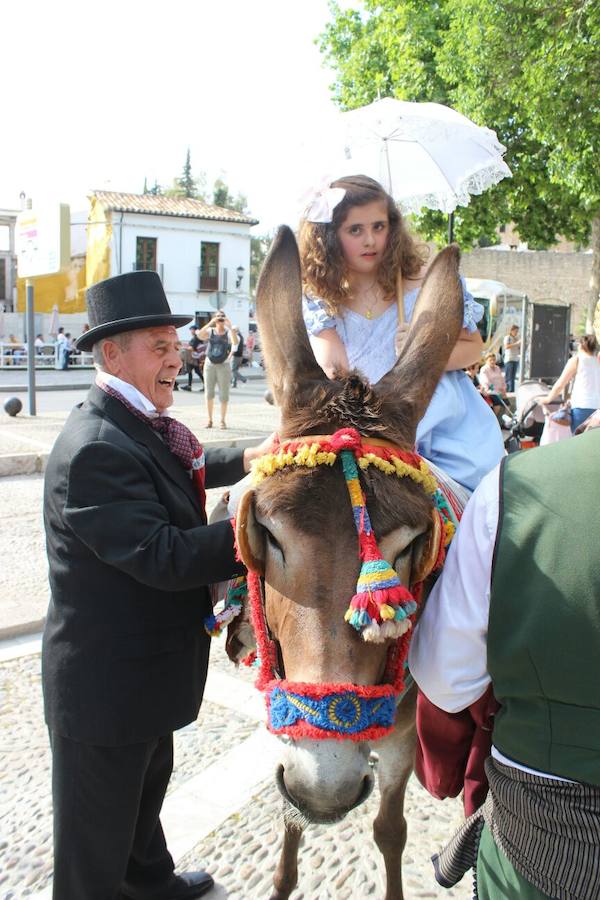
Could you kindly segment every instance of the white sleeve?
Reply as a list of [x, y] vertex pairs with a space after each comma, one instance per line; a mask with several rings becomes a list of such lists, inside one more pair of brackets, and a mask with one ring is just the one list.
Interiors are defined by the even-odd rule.
[[490, 682], [487, 666], [487, 634], [489, 614], [491, 568], [498, 524], [499, 506], [499, 465], [483, 479], [466, 506], [460, 525], [450, 547], [442, 574], [432, 589], [412, 638], [409, 654], [409, 668], [416, 682], [432, 703], [450, 713], [460, 712], [482, 696]]

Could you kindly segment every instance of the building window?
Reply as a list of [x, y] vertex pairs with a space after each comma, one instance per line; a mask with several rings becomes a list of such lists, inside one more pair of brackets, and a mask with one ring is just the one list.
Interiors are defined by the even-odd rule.
[[202, 291], [219, 291], [218, 277], [219, 267], [219, 243], [201, 242], [201, 249], [200, 272], [200, 284], [199, 289]]
[[137, 271], [144, 270], [157, 271], [157, 238], [137, 237], [136, 242], [136, 265], [135, 267]]
[[4, 300], [8, 299], [6, 295], [6, 259], [0, 257], [0, 300]]

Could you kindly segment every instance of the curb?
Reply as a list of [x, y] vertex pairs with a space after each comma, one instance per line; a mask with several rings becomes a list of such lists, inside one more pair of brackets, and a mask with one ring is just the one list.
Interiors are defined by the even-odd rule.
[[[51, 384], [36, 384], [35, 388], [36, 392], [57, 391], [88, 390], [94, 382], [93, 374], [89, 381], [82, 382], [74, 382]], [[0, 383], [0, 393], [28, 393], [28, 384], [24, 383], [12, 384], [6, 384]], [[266, 380], [266, 372], [263, 368], [259, 369], [252, 369], [248, 371], [244, 369], [242, 372], [243, 377], [250, 381], [259, 380]], [[179, 375], [177, 380], [180, 385], [185, 382], [186, 376]]]
[[[11, 476], [40, 474], [45, 471], [50, 451], [45, 452], [33, 452], [18, 454], [0, 454], [0, 478]], [[264, 438], [251, 437], [251, 438], [228, 438], [205, 441], [202, 446], [206, 448], [239, 448], [243, 449], [259, 444]]]
[[[36, 384], [35, 389], [35, 393], [41, 392], [56, 391], [87, 390], [91, 387], [92, 381], [83, 383], [53, 384], [44, 384], [40, 385]], [[4, 385], [0, 384], [0, 393], [28, 393], [28, 385], [24, 384]]]
[[49, 452], [30, 452], [19, 454], [0, 454], [0, 477], [39, 474], [45, 470]]
[[45, 617], [38, 620], [26, 622], [0, 628], [0, 641], [4, 641], [35, 634], [38, 634], [43, 631], [46, 619]]

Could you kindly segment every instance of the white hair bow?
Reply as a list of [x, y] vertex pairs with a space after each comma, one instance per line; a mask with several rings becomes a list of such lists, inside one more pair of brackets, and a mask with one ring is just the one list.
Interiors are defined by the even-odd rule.
[[304, 218], [313, 223], [331, 223], [333, 216], [333, 212], [335, 208], [341, 201], [346, 194], [346, 190], [342, 188], [331, 188], [329, 179], [317, 187], [313, 187], [306, 192], [303, 198], [302, 206]]

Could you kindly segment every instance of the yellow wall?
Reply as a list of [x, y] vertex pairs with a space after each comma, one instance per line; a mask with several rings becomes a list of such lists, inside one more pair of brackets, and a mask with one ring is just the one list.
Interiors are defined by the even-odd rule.
[[[90, 208], [87, 227], [87, 254], [72, 258], [69, 268], [63, 273], [34, 278], [34, 299], [36, 313], [51, 313], [56, 304], [59, 314], [86, 312], [85, 293], [86, 288], [110, 276], [110, 246], [112, 234], [111, 214], [91, 195], [90, 200]], [[17, 279], [17, 312], [25, 312], [25, 279]]]
[[[86, 256], [78, 256], [71, 259], [70, 266], [65, 272], [53, 275], [41, 276], [33, 279], [35, 311], [39, 313], [51, 313], [55, 304], [60, 312], [64, 314], [86, 312], [85, 297]], [[17, 282], [17, 312], [24, 312], [26, 304], [25, 279], [19, 278]]]
[[90, 211], [88, 216], [87, 235], [86, 288], [110, 276], [110, 246], [112, 234], [111, 212], [106, 210], [98, 201], [96, 196], [90, 195]]

